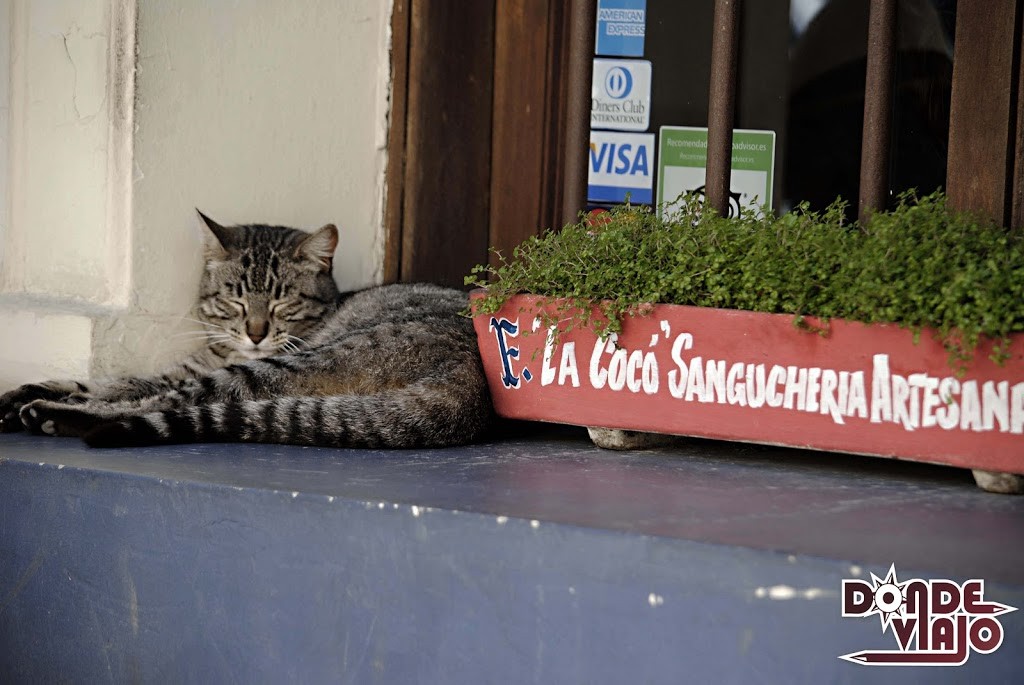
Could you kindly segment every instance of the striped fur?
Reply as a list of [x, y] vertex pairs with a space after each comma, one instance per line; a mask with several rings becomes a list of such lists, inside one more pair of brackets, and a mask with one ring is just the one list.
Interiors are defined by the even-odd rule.
[[0, 432], [27, 429], [37, 433], [83, 437], [89, 445], [106, 447], [191, 442], [256, 442], [343, 447], [438, 447], [475, 441], [487, 430], [493, 415], [470, 320], [460, 315], [467, 305], [465, 293], [426, 284], [391, 285], [340, 295], [330, 274], [338, 232], [329, 225], [311, 234], [288, 228], [257, 225], [225, 228], [203, 216], [210, 233], [196, 314], [207, 329], [207, 347], [159, 376], [105, 381], [56, 381], [22, 386], [0, 397]]

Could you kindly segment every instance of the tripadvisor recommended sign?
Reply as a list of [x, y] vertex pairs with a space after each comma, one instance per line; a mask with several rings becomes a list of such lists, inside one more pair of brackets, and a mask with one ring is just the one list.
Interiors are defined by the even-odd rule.
[[[681, 194], [693, 192], [703, 197], [706, 179], [707, 147], [707, 128], [662, 126], [660, 130], [659, 147], [658, 187], [657, 200], [659, 205], [676, 200]], [[757, 208], [771, 203], [774, 181], [775, 131], [767, 131], [736, 129], [733, 136], [732, 165], [728, 216], [735, 216], [741, 207]]]

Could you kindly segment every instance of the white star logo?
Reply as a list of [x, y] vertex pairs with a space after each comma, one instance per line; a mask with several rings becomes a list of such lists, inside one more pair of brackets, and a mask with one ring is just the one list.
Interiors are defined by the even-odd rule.
[[879, 615], [883, 633], [887, 630], [894, 615], [904, 616], [906, 603], [906, 587], [909, 581], [901, 583], [897, 580], [894, 564], [892, 564], [884, 580], [871, 572], [873, 591], [873, 603], [866, 615], [875, 614]]

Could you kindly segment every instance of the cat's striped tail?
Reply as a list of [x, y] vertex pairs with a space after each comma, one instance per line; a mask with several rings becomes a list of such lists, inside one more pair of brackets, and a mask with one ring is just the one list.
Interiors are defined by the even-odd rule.
[[208, 442], [253, 442], [340, 447], [395, 448], [436, 447], [468, 443], [479, 438], [491, 423], [492, 411], [486, 391], [471, 403], [464, 394], [447, 394], [434, 389], [403, 388], [379, 394], [280, 398], [265, 400], [219, 402], [119, 417], [98, 425], [83, 436], [87, 444], [94, 447], [121, 447], [160, 444]]

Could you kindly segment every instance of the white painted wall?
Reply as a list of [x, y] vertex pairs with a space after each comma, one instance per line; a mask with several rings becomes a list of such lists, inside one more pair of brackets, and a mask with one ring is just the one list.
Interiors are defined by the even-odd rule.
[[190, 326], [182, 320], [192, 305], [201, 265], [201, 237], [193, 207], [199, 207], [222, 223], [263, 222], [311, 229], [332, 221], [344, 231], [334, 270], [341, 287], [357, 287], [381, 281], [383, 256], [382, 207], [389, 86], [390, 0], [245, 0], [0, 0], [0, 52], [0, 160], [0, 274], [0, 392], [19, 382], [50, 376], [152, 371], [181, 354], [184, 341], [171, 335]]
[[10, 59], [11, 55], [10, 34], [10, 18], [11, 0], [0, 0], [0, 271], [3, 267], [5, 239], [10, 221], [9, 178], [10, 98]]

